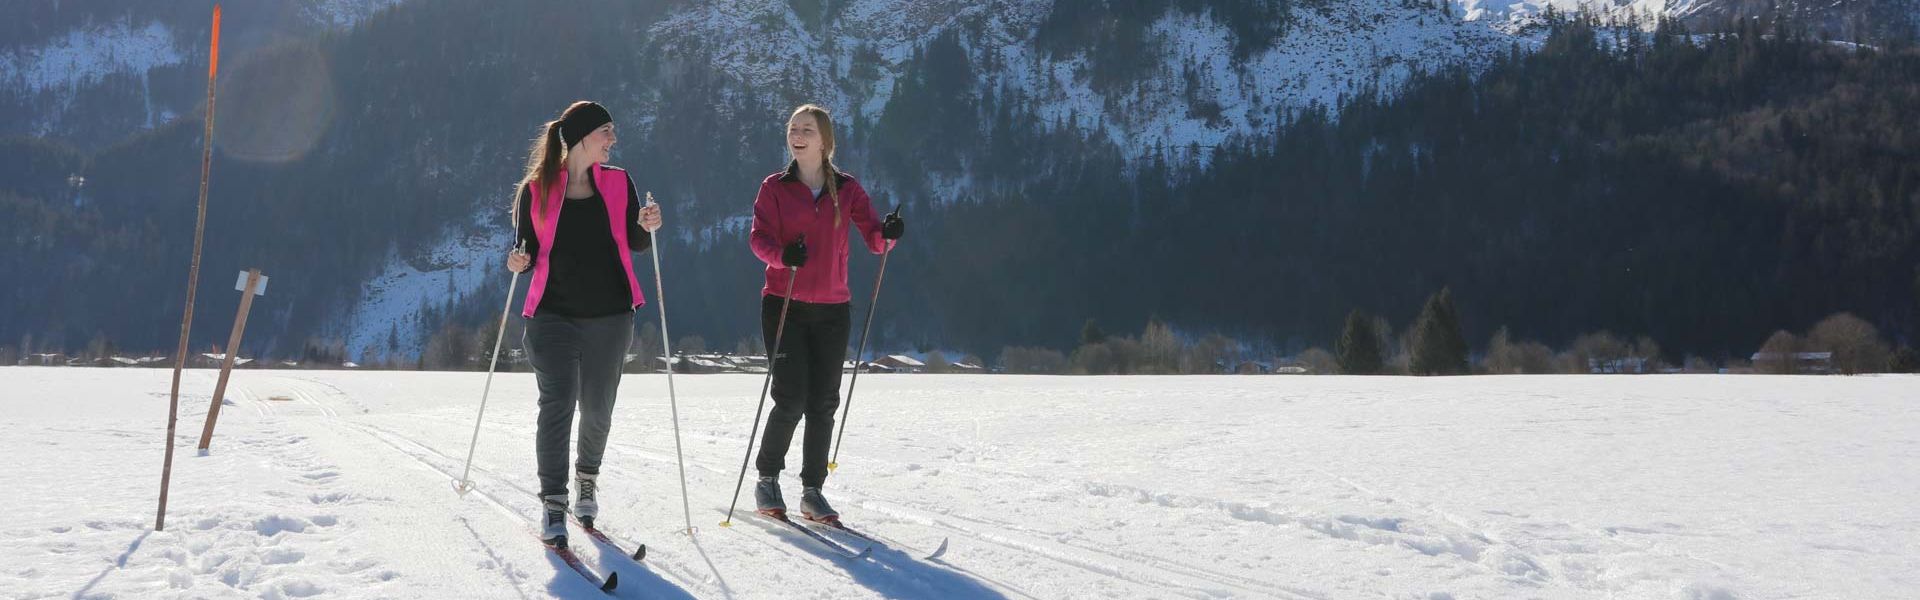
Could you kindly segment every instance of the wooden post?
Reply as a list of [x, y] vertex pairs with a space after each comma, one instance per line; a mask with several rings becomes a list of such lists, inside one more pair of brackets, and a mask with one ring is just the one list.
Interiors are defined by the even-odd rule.
[[198, 211], [193, 252], [180, 337], [172, 380], [163, 464], [163, 471], [158, 502], [155, 531], [163, 531], [166, 512], [177, 419], [180, 382], [187, 359], [188, 343], [198, 277], [206, 211], [213, 137], [215, 88], [219, 50], [221, 23], [221, 7], [216, 3], [212, 14], [209, 56], [208, 98], [204, 123], [202, 168], [198, 199]]
[[264, 288], [267, 278], [262, 276], [258, 268], [254, 268], [240, 274], [240, 279], [235, 287], [243, 292], [235, 323], [225, 350], [222, 368], [215, 388], [198, 449], [203, 452], [208, 450], [230, 374], [235, 362], [253, 297], [257, 295], [264, 295]]

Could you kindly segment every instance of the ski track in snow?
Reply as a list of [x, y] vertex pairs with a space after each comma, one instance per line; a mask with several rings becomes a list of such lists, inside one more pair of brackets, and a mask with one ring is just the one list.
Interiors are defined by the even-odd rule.
[[[885, 540], [867, 559], [849, 560], [792, 531], [750, 517], [750, 493], [728, 529], [718, 526], [734, 489], [759, 377], [700, 376], [679, 386], [694, 537], [685, 535], [662, 377], [628, 376], [602, 472], [605, 528], [625, 546], [648, 545], [644, 566], [607, 552], [582, 534], [574, 548], [592, 568], [621, 573], [620, 597], [675, 598], [1495, 598], [1642, 598], [1899, 597], [1920, 583], [1910, 572], [1920, 528], [1915, 481], [1891, 476], [1920, 466], [1915, 378], [1473, 378], [1441, 381], [1382, 378], [1081, 378], [877, 376], [866, 386], [829, 492], [855, 528]], [[450, 489], [465, 459], [482, 373], [236, 372], [210, 453], [194, 452], [214, 373], [192, 369], [183, 382], [168, 530], [150, 532], [168, 371], [6, 368], [0, 374], [11, 468], [0, 539], [0, 598], [594, 597], [599, 595], [533, 540], [538, 504], [531, 451], [533, 383], [529, 374], [497, 375], [465, 498]], [[951, 546], [940, 559], [925, 558], [944, 538]]]

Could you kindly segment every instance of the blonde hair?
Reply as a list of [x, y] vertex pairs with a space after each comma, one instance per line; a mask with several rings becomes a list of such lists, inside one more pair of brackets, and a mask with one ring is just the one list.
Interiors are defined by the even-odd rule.
[[819, 128], [823, 144], [823, 168], [826, 172], [824, 185], [832, 200], [834, 208], [834, 225], [837, 229], [843, 223], [841, 203], [838, 194], [837, 176], [839, 171], [832, 161], [835, 148], [835, 139], [831, 117], [826, 108], [813, 104], [805, 104], [796, 108], [789, 117], [789, 123], [803, 114], [813, 116]]

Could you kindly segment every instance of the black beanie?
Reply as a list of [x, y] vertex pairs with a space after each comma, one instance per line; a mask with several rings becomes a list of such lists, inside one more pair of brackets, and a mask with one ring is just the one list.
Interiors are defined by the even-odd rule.
[[600, 104], [593, 102], [586, 102], [564, 115], [559, 125], [561, 141], [564, 146], [570, 149], [599, 127], [612, 122], [611, 114]]

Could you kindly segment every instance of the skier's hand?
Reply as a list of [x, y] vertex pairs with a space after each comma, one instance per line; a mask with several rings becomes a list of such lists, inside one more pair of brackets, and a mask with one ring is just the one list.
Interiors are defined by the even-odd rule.
[[651, 193], [648, 193], [648, 202], [640, 210], [638, 224], [649, 233], [657, 231], [662, 225], [662, 218], [660, 206], [652, 202]]
[[525, 272], [529, 267], [531, 263], [531, 256], [527, 253], [517, 249], [509, 252], [507, 263], [507, 268], [512, 272], [517, 274]]
[[803, 266], [807, 262], [808, 254], [804, 240], [800, 240], [787, 245], [784, 249], [782, 255], [782, 261], [785, 266], [792, 268], [798, 268]]
[[890, 240], [898, 240], [903, 236], [905, 227], [904, 222], [899, 215], [900, 208], [896, 207], [894, 211], [886, 216], [882, 224], [881, 230], [883, 239]]

